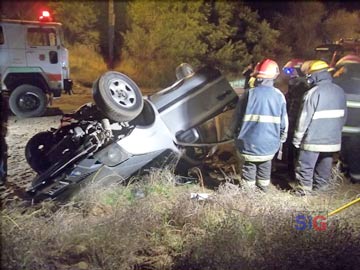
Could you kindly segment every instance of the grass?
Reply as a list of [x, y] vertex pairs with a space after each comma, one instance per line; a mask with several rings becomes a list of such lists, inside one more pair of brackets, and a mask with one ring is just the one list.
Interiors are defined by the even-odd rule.
[[[90, 186], [65, 205], [48, 202], [31, 207], [11, 206], [2, 210], [2, 269], [202, 269], [358, 269], [360, 248], [359, 219], [353, 218], [359, 215], [359, 205], [327, 219], [328, 230], [320, 232], [313, 230], [298, 231], [294, 228], [296, 211], [322, 211], [340, 206], [340, 202], [349, 201], [359, 194], [359, 190], [337, 178], [334, 182], [339, 192], [303, 198], [292, 197], [289, 193], [273, 188], [269, 194], [251, 193], [236, 185], [225, 183], [215, 191], [201, 188], [198, 184], [176, 185], [175, 177], [169, 170], [153, 171], [153, 173], [126, 186], [114, 186], [94, 189]], [[206, 200], [202, 201], [190, 199], [190, 193], [206, 192], [212, 195]], [[343, 193], [352, 188], [353, 192]]]
[[93, 82], [103, 73], [107, 70], [107, 66], [102, 56], [94, 49], [90, 47], [83, 45], [77, 45], [69, 48], [69, 57], [71, 77], [76, 79], [76, 83], [88, 87], [92, 87]]

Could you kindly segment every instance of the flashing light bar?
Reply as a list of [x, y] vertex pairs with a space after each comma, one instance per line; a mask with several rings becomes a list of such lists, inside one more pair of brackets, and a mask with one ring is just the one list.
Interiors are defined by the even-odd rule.
[[39, 21], [44, 22], [51, 22], [52, 20], [52, 18], [50, 12], [46, 10], [43, 10], [41, 13], [40, 17], [39, 15]]

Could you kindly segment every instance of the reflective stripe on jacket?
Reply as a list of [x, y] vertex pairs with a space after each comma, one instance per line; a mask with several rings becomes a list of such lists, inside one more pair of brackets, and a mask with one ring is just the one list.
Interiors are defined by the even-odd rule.
[[[360, 136], [360, 94], [359, 92], [359, 95], [354, 95], [348, 94], [346, 95], [347, 99], [347, 112], [348, 110], [347, 120], [344, 127], [342, 131], [344, 136]], [[359, 91], [360, 92], [360, 88]]]
[[281, 143], [286, 141], [288, 126], [288, 121], [286, 109], [286, 103], [285, 98], [281, 91], [273, 86], [273, 80], [264, 80], [261, 84], [247, 91], [240, 100], [237, 109], [238, 118], [240, 121], [240, 125], [235, 142], [239, 151], [246, 161], [251, 161], [258, 162], [271, 160], [279, 149]]
[[294, 146], [308, 151], [321, 152], [338, 152], [341, 148], [341, 133], [346, 117], [346, 100], [344, 92], [342, 88], [332, 82], [331, 74], [326, 71], [315, 73], [312, 76], [315, 82], [315, 86], [308, 91], [304, 96], [300, 114], [298, 120], [293, 140]]

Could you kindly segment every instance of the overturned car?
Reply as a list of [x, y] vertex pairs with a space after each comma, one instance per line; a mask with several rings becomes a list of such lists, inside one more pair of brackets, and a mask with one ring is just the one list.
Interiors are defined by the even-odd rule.
[[30, 139], [26, 146], [25, 152], [28, 163], [38, 174], [33, 181], [27, 192], [33, 200], [37, 201], [45, 199], [66, 198], [88, 182], [96, 182], [101, 185], [114, 181], [122, 182], [150, 167], [163, 167], [170, 159], [185, 160], [188, 164], [195, 163], [194, 151], [185, 151], [185, 146], [199, 141], [201, 136], [199, 132], [199, 126], [215, 116], [233, 107], [237, 100], [237, 95], [224, 76], [218, 70], [211, 67], [203, 67], [197, 71], [177, 80], [173, 85], [152, 95], [143, 97], [137, 85], [128, 77], [122, 73], [111, 71], [104, 73], [93, 85], [93, 96], [95, 104], [86, 104], [73, 113], [63, 115], [59, 128], [39, 133]]

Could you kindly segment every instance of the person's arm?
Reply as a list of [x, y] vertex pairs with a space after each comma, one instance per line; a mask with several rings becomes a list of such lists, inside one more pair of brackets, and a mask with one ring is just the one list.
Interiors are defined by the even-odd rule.
[[226, 131], [225, 134], [225, 138], [234, 138], [235, 133], [241, 128], [242, 122], [245, 112], [247, 104], [248, 96], [248, 91], [245, 91], [243, 95], [240, 96], [234, 111], [231, 122], [229, 127]]
[[282, 105], [281, 116], [280, 133], [280, 137], [281, 143], [284, 143], [286, 141], [288, 132], [288, 128], [289, 124], [287, 112], [287, 107], [286, 102], [284, 97], [284, 101], [285, 101]]
[[316, 87], [315, 87], [311, 89], [306, 93], [305, 94], [303, 98], [303, 102], [300, 110], [300, 114], [298, 119], [294, 135], [293, 141], [293, 145], [297, 148], [299, 148], [303, 140], [303, 138], [309, 126], [315, 111], [316, 105], [315, 107], [317, 97], [315, 95], [315, 91]]
[[252, 65], [249, 65], [243, 70], [242, 75], [245, 76], [250, 76], [253, 70]]

